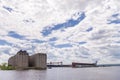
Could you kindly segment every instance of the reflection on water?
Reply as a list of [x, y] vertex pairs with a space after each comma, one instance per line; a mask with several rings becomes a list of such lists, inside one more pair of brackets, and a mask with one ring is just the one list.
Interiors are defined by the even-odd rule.
[[0, 80], [119, 80], [120, 78], [119, 73], [120, 75], [120, 67], [101, 67], [97, 68], [55, 68], [44, 70], [30, 70], [18, 71], [14, 70], [12, 71], [13, 70], [9, 71], [0, 71]]

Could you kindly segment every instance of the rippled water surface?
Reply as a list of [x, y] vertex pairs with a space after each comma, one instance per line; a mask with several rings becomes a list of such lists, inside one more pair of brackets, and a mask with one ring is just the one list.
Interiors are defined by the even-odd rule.
[[28, 70], [18, 71], [14, 70], [8, 71], [2, 71], [1, 69], [0, 74], [0, 80], [120, 80], [120, 67], [100, 67], [98, 68], [55, 68], [44, 70]]

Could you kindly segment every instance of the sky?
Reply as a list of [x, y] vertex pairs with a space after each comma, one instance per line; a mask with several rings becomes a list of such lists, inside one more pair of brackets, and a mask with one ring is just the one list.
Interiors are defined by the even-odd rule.
[[96, 61], [100, 64], [116, 64], [120, 63], [120, 4], [120, 0], [61, 0], [18, 0], [0, 0], [0, 63], [2, 63], [7, 62], [10, 57], [14, 55], [20, 50], [27, 50], [30, 56], [31, 55], [37, 53], [46, 53], [47, 55], [47, 60], [48, 62], [53, 61], [61, 61], [65, 64], [69, 64], [72, 62], [88, 62], [92, 63]]

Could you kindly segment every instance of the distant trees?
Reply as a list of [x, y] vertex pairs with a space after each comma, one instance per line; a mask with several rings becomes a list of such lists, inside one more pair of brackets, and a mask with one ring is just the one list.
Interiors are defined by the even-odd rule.
[[14, 69], [11, 65], [10, 67], [7, 63], [3, 63], [0, 65], [0, 69], [3, 70], [14, 70]]

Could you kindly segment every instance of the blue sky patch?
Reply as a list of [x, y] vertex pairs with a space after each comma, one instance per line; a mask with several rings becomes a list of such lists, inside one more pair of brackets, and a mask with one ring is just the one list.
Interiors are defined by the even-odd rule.
[[113, 14], [112, 17], [118, 17], [120, 15], [117, 13], [115, 14]]
[[3, 51], [5, 54], [9, 54], [10, 53], [8, 49], [7, 49]]
[[93, 27], [91, 27], [86, 30], [88, 32], [89, 32], [93, 30]]
[[43, 36], [46, 36], [52, 33], [52, 31], [61, 29], [65, 28], [72, 27], [78, 24], [86, 17], [85, 14], [85, 13], [80, 14], [82, 15], [78, 15], [80, 16], [76, 19], [74, 19], [72, 18], [63, 23], [58, 24], [54, 25], [52, 26], [54, 27], [50, 27], [48, 28], [49, 27], [44, 28], [42, 32]]
[[82, 41], [84, 42], [79, 42], [79, 44], [82, 44], [80, 45], [85, 44], [88, 42], [86, 42]]
[[56, 48], [63, 48], [72, 47], [72, 45], [67, 43], [68, 44], [63, 44], [55, 45], [54, 43], [50, 43], [50, 45]]
[[72, 45], [68, 44], [62, 44], [58, 45], [54, 45], [54, 47], [59, 48], [63, 48], [72, 47]]
[[114, 20], [110, 20], [109, 18], [108, 22], [109, 20], [108, 24], [120, 24], [120, 19], [118, 18], [119, 16], [118, 12], [117, 14], [114, 14], [110, 17], [115, 18]]
[[5, 6], [3, 6], [3, 8], [10, 12], [14, 11], [13, 10], [12, 8]]
[[116, 43], [120, 43], [120, 41], [116, 41]]
[[112, 53], [112, 57], [117, 58], [115, 59], [120, 59], [120, 52], [116, 50], [116, 52], [115, 50], [113, 55]]
[[114, 24], [112, 23], [116, 24], [120, 24], [120, 19], [116, 19], [118, 20], [112, 20], [107, 24]]
[[55, 37], [51, 38], [50, 37], [49, 41], [56, 41], [58, 39]]
[[8, 42], [4, 40], [0, 40], [0, 45], [11, 45], [11, 43], [8, 43]]
[[24, 36], [20, 35], [17, 33], [13, 31], [9, 31], [8, 36], [15, 38], [21, 39], [26, 38]]
[[30, 42], [35, 43], [42, 43], [46, 41], [35, 39], [34, 39]]

